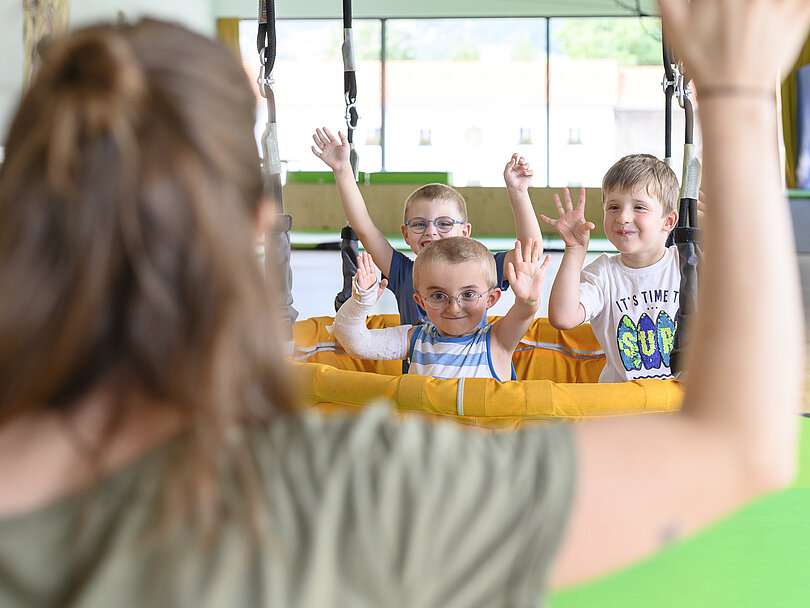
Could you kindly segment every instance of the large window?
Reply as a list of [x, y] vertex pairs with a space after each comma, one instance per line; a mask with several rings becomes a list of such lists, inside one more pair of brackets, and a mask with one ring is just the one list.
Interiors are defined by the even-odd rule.
[[502, 185], [503, 166], [514, 151], [526, 156], [535, 168], [537, 184], [546, 182], [545, 19], [489, 19], [445, 20], [399, 20], [386, 22], [386, 169], [396, 171], [449, 171], [456, 185]]
[[[443, 171], [451, 173], [454, 185], [502, 186], [502, 168], [513, 151], [525, 156], [535, 170], [534, 186], [599, 185], [604, 172], [619, 156], [636, 151], [663, 156], [664, 118], [659, 20], [628, 18], [524, 19], [355, 20], [353, 24], [357, 66], [359, 125], [355, 135], [362, 171]], [[275, 73], [280, 154], [290, 170], [324, 170], [323, 164], [310, 153], [311, 135], [317, 125], [345, 131], [341, 21], [283, 20], [277, 22], [278, 50]], [[242, 22], [243, 57], [250, 71], [258, 69], [255, 47], [256, 22]], [[684, 120], [676, 110], [674, 142], [679, 142]], [[257, 133], [264, 129], [264, 116], [260, 116]]]
[[[618, 158], [631, 153], [648, 153], [664, 157], [664, 98], [661, 83], [663, 76], [660, 21], [653, 18], [591, 18], [569, 19], [550, 19], [550, 132], [549, 137], [550, 159], [549, 186], [573, 185], [598, 186], [604, 173]], [[683, 113], [674, 111], [674, 142], [683, 141]], [[682, 149], [676, 145], [674, 150], [677, 163], [682, 162]]]
[[[325, 165], [311, 153], [312, 135], [316, 127], [326, 126], [336, 133], [338, 129], [346, 133], [341, 46], [343, 39], [342, 21], [333, 20], [279, 20], [276, 25], [277, 53], [273, 76], [280, 158], [289, 170], [325, 170]], [[353, 27], [358, 86], [358, 107], [361, 118], [354, 136], [363, 171], [378, 171], [382, 169], [380, 131], [381, 126], [380, 77], [380, 21], [355, 21]], [[247, 20], [240, 23], [240, 42], [243, 61], [250, 77], [254, 82], [260, 69], [256, 47], [257, 22]], [[257, 138], [261, 136], [266, 124], [267, 111], [265, 101], [260, 98], [257, 107]]]

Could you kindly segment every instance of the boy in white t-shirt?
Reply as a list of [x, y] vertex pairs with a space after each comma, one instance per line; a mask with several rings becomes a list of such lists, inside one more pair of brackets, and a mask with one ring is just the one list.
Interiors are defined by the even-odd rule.
[[636, 154], [623, 157], [607, 171], [602, 184], [605, 235], [620, 253], [612, 255], [604, 254], [582, 270], [593, 224], [584, 219], [585, 191], [581, 189], [578, 204], [574, 209], [568, 188], [564, 190], [565, 210], [556, 194], [555, 201], [560, 216], [557, 220], [539, 214], [540, 219], [554, 227], [565, 242], [565, 252], [553, 285], [549, 302], [549, 322], [558, 329], [568, 329], [590, 321], [596, 336], [606, 353], [607, 362], [599, 382], [619, 382], [643, 378], [671, 378], [670, 361], [678, 321], [680, 278], [677, 247], [666, 247], [667, 236], [678, 221], [679, 184], [674, 172], [664, 163], [651, 155]]

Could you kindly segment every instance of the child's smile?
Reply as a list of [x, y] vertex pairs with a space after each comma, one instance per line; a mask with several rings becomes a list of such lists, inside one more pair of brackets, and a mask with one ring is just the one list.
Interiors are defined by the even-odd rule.
[[[414, 298], [425, 310], [429, 320], [435, 325], [441, 337], [461, 337], [475, 332], [486, 315], [487, 310], [496, 302], [501, 292], [488, 285], [479, 264], [472, 262], [454, 264], [439, 263], [426, 265], [420, 272], [419, 281]], [[437, 292], [446, 295], [440, 302], [435, 302]]]
[[624, 263], [631, 267], [643, 267], [655, 263], [663, 256], [667, 235], [677, 222], [677, 213], [673, 211], [665, 215], [661, 201], [646, 192], [643, 187], [632, 191], [613, 190], [605, 194], [604, 213], [604, 227], [606, 236], [618, 250]]

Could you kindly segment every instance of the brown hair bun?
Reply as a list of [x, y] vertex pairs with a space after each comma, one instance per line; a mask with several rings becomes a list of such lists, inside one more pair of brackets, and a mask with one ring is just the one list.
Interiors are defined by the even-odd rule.
[[148, 90], [146, 78], [137, 60], [126, 41], [112, 29], [92, 28], [74, 36], [56, 39], [45, 46], [43, 70], [33, 87], [41, 90], [28, 97], [50, 105], [51, 117], [51, 135], [46, 162], [49, 177], [54, 185], [70, 187], [71, 177], [75, 177], [88, 145], [93, 146], [109, 137], [120, 155], [133, 148], [134, 132]]

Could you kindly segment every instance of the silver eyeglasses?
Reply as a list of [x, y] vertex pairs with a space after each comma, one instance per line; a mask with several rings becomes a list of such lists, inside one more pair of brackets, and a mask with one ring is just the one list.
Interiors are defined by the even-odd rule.
[[430, 308], [438, 310], [446, 308], [451, 300], [455, 300], [460, 307], [472, 307], [476, 305], [481, 298], [489, 293], [494, 288], [489, 288], [485, 293], [478, 293], [472, 290], [464, 290], [457, 296], [451, 296], [439, 291], [432, 293], [427, 296], [420, 296]]
[[465, 222], [459, 221], [447, 216], [442, 216], [432, 220], [421, 217], [414, 217], [404, 223], [415, 233], [420, 234], [425, 232], [429, 223], [433, 223], [437, 231], [442, 234], [447, 233], [451, 230], [455, 224], [464, 224]]

